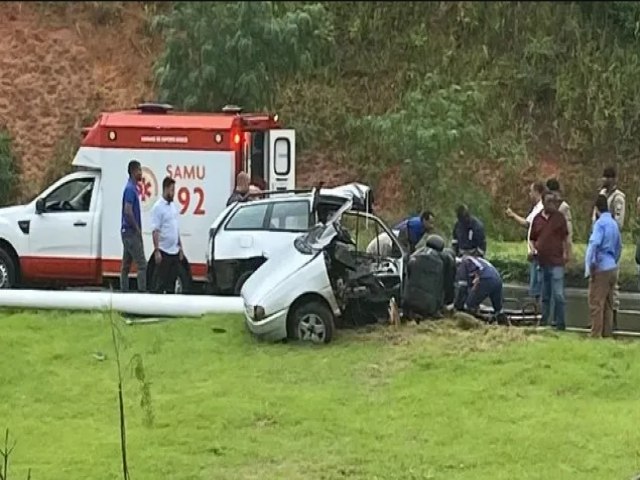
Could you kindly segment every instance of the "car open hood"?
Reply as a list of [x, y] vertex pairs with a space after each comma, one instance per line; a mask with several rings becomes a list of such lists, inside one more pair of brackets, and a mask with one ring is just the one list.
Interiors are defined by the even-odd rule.
[[[311, 263], [318, 261], [318, 257], [322, 257], [320, 252], [316, 252], [311, 255], [304, 254], [296, 250], [293, 245], [290, 245], [277, 251], [261, 266], [251, 275], [245, 283], [242, 289], [241, 294], [247, 304], [252, 305], [257, 305], [272, 294], [274, 289], [276, 290], [280, 288], [281, 284]], [[318, 268], [325, 268], [324, 264], [324, 260], [320, 258], [320, 263]]]
[[352, 200], [347, 199], [343, 205], [337, 210], [333, 214], [327, 221], [326, 223], [318, 223], [305, 234], [301, 235], [296, 241], [304, 244], [316, 251], [321, 250], [330, 244], [333, 239], [337, 234], [337, 226], [340, 221], [343, 214], [352, 209]]
[[371, 204], [373, 203], [372, 188], [366, 185], [354, 182], [340, 186], [329, 188], [321, 188], [318, 193], [323, 196], [331, 196], [342, 197], [351, 200], [352, 204], [351, 210], [367, 211], [371, 211]]

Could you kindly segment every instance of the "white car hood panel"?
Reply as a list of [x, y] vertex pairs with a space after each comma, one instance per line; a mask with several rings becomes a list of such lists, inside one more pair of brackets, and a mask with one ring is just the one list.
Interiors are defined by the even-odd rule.
[[26, 205], [20, 205], [18, 206], [13, 206], [0, 208], [0, 218], [6, 219], [10, 219], [19, 215], [26, 213]]
[[331, 284], [327, 272], [323, 252], [318, 252], [313, 255], [306, 255], [289, 250], [285, 255], [278, 255], [264, 263], [246, 282], [241, 293], [245, 306], [252, 308], [256, 306], [262, 306], [268, 315], [289, 308], [294, 300], [304, 294], [309, 292], [324, 294], [331, 306], [335, 305], [335, 300], [332, 296]]

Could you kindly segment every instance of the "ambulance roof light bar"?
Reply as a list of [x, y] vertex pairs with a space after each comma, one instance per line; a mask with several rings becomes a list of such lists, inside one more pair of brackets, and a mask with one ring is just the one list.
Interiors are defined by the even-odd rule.
[[235, 105], [227, 105], [222, 108], [222, 112], [224, 113], [231, 114], [238, 114], [242, 113], [243, 109], [242, 107]]
[[137, 109], [142, 113], [165, 114], [173, 110], [175, 108], [169, 104], [163, 104], [151, 102], [145, 102], [137, 105]]

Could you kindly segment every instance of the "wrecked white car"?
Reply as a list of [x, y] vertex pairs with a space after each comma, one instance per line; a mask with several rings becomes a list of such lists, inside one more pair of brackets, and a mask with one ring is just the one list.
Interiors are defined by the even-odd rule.
[[[392, 297], [400, 299], [403, 286], [405, 253], [396, 237], [382, 221], [368, 212], [352, 210], [353, 200], [349, 200], [324, 223], [319, 223], [278, 250], [246, 281], [241, 292], [245, 308], [246, 325], [251, 332], [260, 338], [273, 341], [295, 339], [317, 343], [330, 343], [337, 326], [343, 326], [353, 319], [370, 318], [370, 322], [386, 317], [388, 304]], [[366, 252], [362, 245], [384, 232], [392, 238], [393, 244], [391, 255], [387, 257]]]
[[228, 207], [215, 219], [210, 229], [207, 256], [209, 289], [211, 293], [239, 295], [246, 280], [277, 250], [283, 245], [292, 243], [297, 236], [308, 231], [315, 223], [324, 221], [348, 200], [353, 202], [352, 209], [370, 212], [372, 200], [371, 188], [357, 182], [332, 188], [316, 188], [309, 190], [263, 192], [263, 198], [244, 203], [237, 203]]

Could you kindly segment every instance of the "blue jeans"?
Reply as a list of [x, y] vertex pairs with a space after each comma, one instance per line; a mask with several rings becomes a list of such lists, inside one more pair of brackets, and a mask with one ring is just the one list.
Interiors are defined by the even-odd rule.
[[542, 278], [542, 318], [541, 323], [548, 326], [551, 314], [551, 305], [553, 300], [553, 314], [557, 330], [565, 330], [565, 307], [564, 284], [564, 267], [558, 266], [541, 266], [540, 271]]
[[480, 304], [487, 298], [489, 298], [495, 313], [498, 314], [502, 312], [503, 306], [503, 288], [502, 281], [497, 278], [488, 278], [486, 279], [481, 279], [476, 286], [471, 289], [465, 301], [466, 306], [469, 310], [474, 311], [479, 308]]
[[530, 262], [529, 280], [529, 294], [531, 297], [538, 298], [541, 296], [541, 276], [540, 267], [537, 260], [535, 259]]

